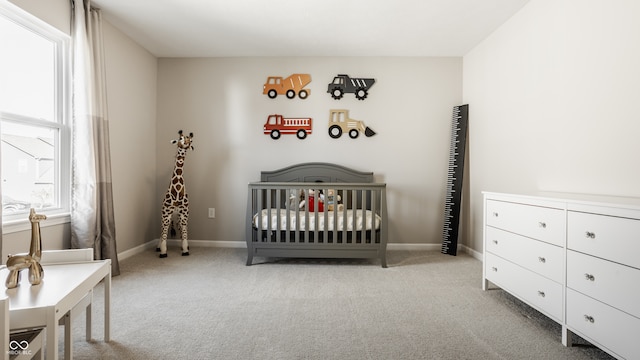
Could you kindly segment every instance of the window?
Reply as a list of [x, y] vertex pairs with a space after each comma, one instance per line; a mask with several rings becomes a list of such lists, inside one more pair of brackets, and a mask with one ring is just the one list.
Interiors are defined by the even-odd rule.
[[50, 217], [69, 213], [70, 156], [69, 103], [69, 36], [7, 2], [0, 2], [0, 48], [2, 52], [0, 59], [0, 112], [2, 203], [3, 225], [26, 219], [31, 207]]

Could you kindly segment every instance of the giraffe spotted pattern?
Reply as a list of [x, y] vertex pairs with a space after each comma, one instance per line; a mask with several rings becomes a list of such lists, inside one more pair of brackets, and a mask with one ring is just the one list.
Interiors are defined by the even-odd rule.
[[183, 176], [183, 170], [186, 154], [188, 149], [193, 150], [192, 142], [193, 134], [185, 135], [181, 129], [178, 133], [180, 138], [171, 142], [177, 145], [177, 149], [175, 165], [169, 187], [165, 195], [162, 206], [162, 228], [161, 237], [157, 249], [160, 253], [161, 258], [167, 257], [167, 247], [166, 243], [170, 224], [174, 213], [177, 212], [181, 237], [182, 256], [189, 256], [188, 237], [188, 227], [189, 201]]

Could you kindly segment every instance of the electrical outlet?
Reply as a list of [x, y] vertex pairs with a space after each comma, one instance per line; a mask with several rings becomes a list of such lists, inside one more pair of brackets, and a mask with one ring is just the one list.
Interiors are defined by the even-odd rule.
[[211, 218], [215, 218], [215, 208], [209, 208], [208, 211], [208, 217]]

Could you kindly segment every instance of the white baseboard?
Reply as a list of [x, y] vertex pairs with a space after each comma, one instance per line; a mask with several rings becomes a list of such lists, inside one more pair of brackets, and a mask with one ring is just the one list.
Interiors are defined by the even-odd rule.
[[[388, 243], [386, 248], [390, 251], [433, 251], [441, 249], [441, 244]], [[243, 241], [231, 241], [209, 240], [189, 240], [189, 245], [196, 247], [210, 247], [233, 248], [246, 248], [246, 243]], [[118, 254], [118, 258], [121, 260], [156, 247], [159, 239], [155, 239], [146, 243]], [[479, 260], [482, 261], [482, 254], [464, 245], [458, 245], [458, 251], [466, 253]], [[177, 239], [168, 239], [167, 241], [168, 245], [176, 246], [180, 246], [181, 240]]]
[[[219, 241], [199, 240], [189, 240], [189, 244], [194, 244], [194, 246], [207, 247], [211, 247], [234, 248], [246, 248], [246, 242], [242, 241], [223, 241], [217, 240]], [[180, 244], [180, 240], [175, 240], [175, 244]]]
[[432, 251], [440, 249], [442, 245], [436, 244], [428, 244], [406, 243], [387, 243], [387, 250], [394, 251]]
[[[442, 245], [440, 244], [417, 244], [395, 243], [391, 243], [387, 245], [387, 249], [391, 251], [398, 251], [396, 250], [405, 251], [436, 251], [441, 249]], [[478, 260], [482, 261], [482, 254], [464, 245], [458, 245], [458, 252], [466, 253]]]
[[461, 246], [461, 250], [470, 255], [474, 258], [480, 261], [483, 261], [483, 254], [466, 246]]
[[121, 260], [128, 258], [132, 256], [154, 248], [157, 244], [157, 240], [153, 240], [128, 250], [118, 253], [118, 259]]

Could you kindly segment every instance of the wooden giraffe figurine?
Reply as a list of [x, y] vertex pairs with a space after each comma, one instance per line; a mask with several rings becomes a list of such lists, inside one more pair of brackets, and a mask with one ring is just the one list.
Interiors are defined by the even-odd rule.
[[175, 165], [170, 184], [162, 204], [162, 228], [161, 237], [156, 251], [160, 252], [159, 258], [163, 258], [167, 257], [167, 247], [166, 242], [169, 229], [174, 211], [178, 211], [178, 220], [180, 225], [181, 235], [182, 256], [188, 256], [189, 254], [187, 225], [188, 226], [189, 203], [183, 176], [183, 170], [186, 153], [189, 148], [193, 150], [192, 142], [193, 132], [188, 135], [184, 135], [182, 129], [178, 133], [180, 138], [171, 142], [177, 145], [177, 149]]

